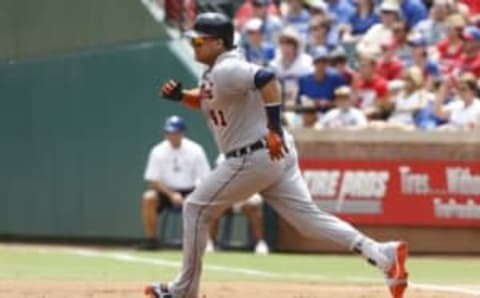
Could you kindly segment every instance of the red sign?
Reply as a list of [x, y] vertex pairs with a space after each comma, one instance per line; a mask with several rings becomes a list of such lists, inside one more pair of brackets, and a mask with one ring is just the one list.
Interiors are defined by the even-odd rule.
[[300, 166], [313, 198], [323, 210], [334, 213], [355, 224], [379, 224], [390, 225], [480, 227], [480, 161], [385, 161], [373, 160], [369, 161], [343, 160], [310, 160], [304, 159], [300, 161]]

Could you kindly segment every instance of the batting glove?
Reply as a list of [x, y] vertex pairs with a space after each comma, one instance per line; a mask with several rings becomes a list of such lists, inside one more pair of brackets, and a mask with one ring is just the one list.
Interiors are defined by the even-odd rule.
[[277, 132], [271, 129], [270, 129], [267, 135], [266, 141], [267, 145], [267, 146], [271, 160], [279, 160], [283, 158], [284, 158], [285, 154], [289, 152], [287, 147], [282, 136]]
[[174, 101], [181, 101], [183, 97], [183, 91], [181, 82], [180, 82], [173, 80], [169, 80], [162, 86], [161, 91], [161, 95], [166, 99]]

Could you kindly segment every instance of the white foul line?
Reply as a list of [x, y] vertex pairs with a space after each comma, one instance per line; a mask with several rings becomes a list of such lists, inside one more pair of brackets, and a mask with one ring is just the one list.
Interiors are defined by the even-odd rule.
[[[177, 269], [181, 267], [181, 262], [168, 260], [160, 258], [156, 258], [154, 259], [130, 255], [130, 254], [121, 252], [113, 253], [109, 253], [88, 249], [76, 249], [66, 251], [81, 256], [106, 258], [124, 262], [139, 263], [149, 265], [168, 267]], [[210, 271], [241, 274], [249, 276], [254, 276], [271, 278], [290, 279], [324, 280], [328, 280], [327, 276], [321, 275], [294, 273], [281, 273], [234, 267], [228, 267], [216, 265], [204, 265], [205, 270]], [[474, 289], [456, 286], [445, 286], [430, 284], [424, 284], [409, 282], [409, 287], [412, 288], [422, 290], [429, 290], [438, 292], [455, 293], [469, 295], [476, 297], [480, 297], [480, 289]], [[376, 282], [376, 279], [370, 279], [354, 277], [346, 278], [345, 281], [358, 282]]]

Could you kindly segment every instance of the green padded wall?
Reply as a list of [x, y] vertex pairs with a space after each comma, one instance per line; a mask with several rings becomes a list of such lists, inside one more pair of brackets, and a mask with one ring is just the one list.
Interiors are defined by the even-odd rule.
[[143, 172], [149, 148], [161, 139], [161, 128], [164, 117], [173, 113], [183, 115], [189, 123], [189, 136], [205, 145], [210, 158], [216, 155], [213, 142], [201, 115], [160, 99], [157, 95], [158, 84], [171, 77], [183, 79], [189, 85], [194, 84], [195, 79], [175, 57], [165, 42], [146, 42], [140, 44], [83, 52], [79, 54], [59, 56], [52, 58], [0, 64], [0, 234], [33, 236], [68, 237], [93, 237], [136, 238], [142, 235], [139, 206], [141, 193], [144, 187]]
[[71, 53], [80, 49], [93, 48], [100, 46], [113, 45], [142, 40], [153, 39], [166, 39], [165, 28], [154, 21], [142, 4], [140, 0], [4, 0], [0, 0], [0, 35], [3, 39], [0, 43], [0, 60], [14, 60], [29, 57], [36, 57], [62, 53]]

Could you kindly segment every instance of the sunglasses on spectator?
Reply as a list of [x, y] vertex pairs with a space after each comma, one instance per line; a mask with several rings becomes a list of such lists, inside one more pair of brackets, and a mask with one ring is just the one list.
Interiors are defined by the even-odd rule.
[[308, 28], [312, 31], [314, 31], [322, 29], [322, 26], [318, 25], [313, 25]]
[[190, 44], [194, 47], [200, 47], [204, 44], [205, 44], [207, 40], [209, 40], [213, 39], [213, 37], [207, 36], [200, 36], [198, 37], [192, 37], [190, 40]]

